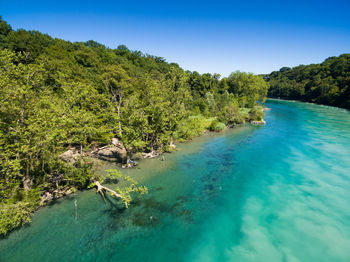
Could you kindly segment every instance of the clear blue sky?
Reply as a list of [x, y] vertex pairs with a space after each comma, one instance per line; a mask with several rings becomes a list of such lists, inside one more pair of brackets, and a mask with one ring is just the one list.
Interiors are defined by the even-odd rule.
[[34, 29], [70, 41], [86, 41], [92, 39], [112, 48], [124, 43], [131, 49], [163, 57], [170, 62], [175, 62], [185, 69], [219, 74], [226, 76], [231, 72], [237, 70], [259, 73], [267, 73], [285, 66], [295, 66], [300, 64], [319, 63], [328, 57], [350, 52], [350, 0], [316, 1], [299, 0], [287, 1], [224, 1], [220, 0], [212, 1], [169, 1], [165, 0], [159, 1], [118, 1], [61, 0], [57, 1], [26, 1], [0, 0], [0, 15], [15, 28]]

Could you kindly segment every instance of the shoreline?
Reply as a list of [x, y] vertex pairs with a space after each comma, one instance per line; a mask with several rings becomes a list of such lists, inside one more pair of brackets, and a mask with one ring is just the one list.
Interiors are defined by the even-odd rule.
[[[233, 127], [229, 127], [222, 131], [218, 132], [213, 131], [209, 131], [188, 140], [182, 141], [176, 141], [176, 148], [172, 151], [168, 152], [164, 152], [165, 160], [163, 161], [160, 155], [156, 157], [152, 158], [144, 158], [137, 160], [138, 162], [137, 166], [132, 167], [128, 168], [122, 168], [121, 163], [113, 161], [99, 160], [101, 164], [97, 167], [95, 172], [102, 174], [108, 169], [112, 168], [122, 172], [124, 174], [134, 177], [134, 173], [138, 173], [138, 170], [148, 169], [147, 163], [157, 164], [157, 167], [152, 166], [152, 169], [156, 168], [155, 173], [161, 170], [172, 161], [173, 155], [174, 157], [180, 154], [189, 154], [197, 152], [200, 148], [198, 146], [205, 142], [225, 135], [229, 132], [239, 132], [246, 128], [250, 127], [257, 127], [257, 125], [247, 123], [245, 124], [240, 124]], [[140, 177], [135, 177], [136, 179], [140, 179]]]
[[300, 100], [291, 99], [283, 98], [267, 97], [266, 100], [284, 101], [287, 102], [298, 102], [307, 104], [316, 105], [324, 107], [333, 108], [339, 110], [344, 110], [350, 112], [350, 109], [345, 108], [341, 107], [333, 106], [319, 103], [311, 102]]
[[[122, 172], [122, 174], [135, 179], [142, 185], [146, 181], [157, 175], [162, 171], [170, 166], [174, 163], [172, 159], [178, 157], [179, 154], [184, 155], [191, 154], [197, 152], [205, 142], [224, 136], [231, 132], [238, 133], [250, 127], [255, 128], [261, 125], [256, 125], [249, 122], [240, 124], [233, 126], [227, 127], [223, 130], [218, 132], [206, 130], [202, 134], [183, 141], [177, 141], [176, 148], [172, 151], [164, 152], [165, 158], [163, 162], [162, 157], [144, 158], [138, 160], [138, 165], [130, 168], [122, 168], [122, 162], [114, 160], [115, 161], [103, 160], [93, 157], [92, 158], [95, 164], [93, 172], [95, 174], [103, 176], [108, 169], [114, 169]], [[67, 187], [60, 191], [56, 189], [53, 191], [44, 191], [40, 198], [40, 202], [31, 213], [30, 217], [30, 221], [10, 230], [5, 234], [0, 236], [0, 240], [5, 238], [13, 232], [20, 229], [24, 226], [30, 225], [32, 216], [43, 208], [53, 205], [67, 197], [87, 191], [91, 191], [92, 188], [88, 188], [78, 189], [73, 186], [71, 187]], [[140, 170], [147, 172], [147, 176], [139, 176]], [[51, 196], [55, 191], [59, 194], [54, 197]], [[103, 184], [108, 185], [108, 182]], [[48, 192], [50, 195], [48, 198]]]

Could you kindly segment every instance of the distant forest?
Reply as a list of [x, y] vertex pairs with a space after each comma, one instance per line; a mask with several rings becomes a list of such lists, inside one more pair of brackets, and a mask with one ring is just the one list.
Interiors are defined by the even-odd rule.
[[[173, 142], [187, 140], [204, 133], [206, 130], [217, 131], [248, 121], [261, 120], [264, 115], [257, 101], [264, 102], [269, 85], [259, 76], [238, 71], [223, 79], [217, 74], [201, 74], [184, 70], [174, 63], [167, 63], [164, 58], [130, 50], [124, 45], [120, 45], [114, 50], [94, 41], [80, 42], [71, 42], [50, 37], [37, 31], [13, 30], [7, 22], [0, 19], [0, 235], [30, 220], [30, 215], [46, 195], [69, 190], [84, 189], [90, 187], [94, 161], [85, 158], [87, 152], [99, 147], [110, 144], [113, 137], [119, 141], [127, 153], [126, 162], [139, 152], [163, 152], [172, 150]], [[73, 163], [64, 162], [59, 155], [74, 147], [81, 157]]]
[[339, 107], [350, 109], [350, 54], [344, 54], [337, 57], [332, 57], [328, 58], [321, 64], [302, 65], [292, 68], [284, 67], [279, 70], [263, 76], [267, 80], [270, 85], [268, 93], [269, 97], [289, 99], [298, 100]]

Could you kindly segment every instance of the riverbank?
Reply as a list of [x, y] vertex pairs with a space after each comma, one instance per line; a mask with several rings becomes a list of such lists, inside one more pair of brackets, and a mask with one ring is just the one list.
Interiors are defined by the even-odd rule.
[[[350, 192], [346, 189], [350, 186], [349, 170], [350, 112], [296, 102], [268, 101], [266, 106], [272, 109], [266, 116], [267, 126], [261, 127], [249, 125], [214, 135], [208, 134], [178, 146], [178, 152], [165, 155], [165, 162], [158, 158], [140, 161], [139, 166], [134, 169], [124, 169], [128, 174], [149, 188], [149, 194], [135, 201], [131, 209], [122, 209], [112, 197], [106, 204], [92, 189], [76, 193], [77, 207], [77, 219], [75, 219], [74, 196], [65, 197], [41, 209], [34, 214], [32, 223], [10, 234], [7, 238], [0, 241], [0, 260], [4, 262], [18, 262], [26, 258], [26, 262], [45, 261], [49, 257], [52, 262], [67, 261], [105, 261], [142, 262], [213, 261], [245, 261], [273, 260], [280, 262], [287, 260], [324, 262], [331, 261], [347, 262], [350, 258], [347, 249], [350, 242], [350, 227], [348, 221]], [[112, 163], [100, 169], [113, 168]]]
[[[121, 153], [125, 153], [115, 139], [113, 139], [111, 144], [103, 146], [100, 148], [94, 148], [91, 150], [82, 154], [79, 149], [71, 148], [67, 151], [61, 154], [60, 158], [68, 164], [73, 165], [78, 161], [87, 162], [96, 166], [96, 171], [97, 176], [104, 176], [105, 174], [104, 169], [115, 169], [120, 170], [123, 174], [132, 176], [133, 171], [129, 171], [134, 168], [122, 169], [122, 160]], [[26, 212], [27, 219], [18, 221], [20, 227], [30, 222], [30, 218], [29, 214], [33, 212], [37, 212], [37, 210], [48, 205], [50, 205], [60, 199], [76, 193], [79, 190], [74, 185], [70, 186], [66, 186], [46, 191], [44, 191], [38, 203]], [[177, 141], [180, 145], [184, 145], [191, 143], [195, 140], [200, 140], [201, 137], [220, 135], [230, 131], [230, 130], [235, 129], [239, 130], [243, 125], [236, 125], [238, 126], [228, 128], [221, 132], [215, 132], [205, 131], [200, 135], [184, 141]], [[137, 168], [138, 170], [144, 165], [140, 164], [149, 161], [151, 163], [156, 162], [158, 166], [165, 166], [169, 164], [169, 158], [170, 152], [166, 152], [161, 158], [159, 157], [154, 158], [138, 159], [139, 164]], [[19, 227], [17, 226], [13, 228], [7, 226], [7, 230], [3, 231], [3, 235], [6, 235], [7, 231], [13, 231], [11, 230]], [[7, 218], [8, 214], [3, 213], [2, 216], [2, 220]], [[143, 178], [137, 177], [137, 178], [142, 184]], [[0, 221], [3, 226], [5, 221]], [[176, 148], [176, 152], [180, 151]], [[148, 173], [152, 173], [151, 169]], [[162, 161], [164, 156], [165, 161]], [[81, 188], [84, 190], [87, 188]]]
[[285, 102], [298, 102], [308, 104], [316, 105], [329, 108], [333, 108], [343, 110], [350, 111], [350, 109], [342, 107], [333, 106], [325, 104], [323, 104], [315, 102], [310, 102], [306, 100], [299, 100], [284, 98], [271, 97], [267, 97], [266, 100], [287, 101]]

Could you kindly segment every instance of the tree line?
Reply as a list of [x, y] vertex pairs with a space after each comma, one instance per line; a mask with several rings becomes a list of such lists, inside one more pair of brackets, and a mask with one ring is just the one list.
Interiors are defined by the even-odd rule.
[[279, 70], [263, 76], [270, 85], [268, 96], [277, 98], [278, 97], [288, 99], [298, 100], [339, 107], [350, 109], [350, 54], [344, 54], [337, 57], [328, 57], [323, 63], [307, 65], [302, 65], [291, 68], [287, 67], [283, 67]]
[[256, 101], [264, 101], [269, 85], [260, 77], [249, 73], [235, 72], [225, 79], [216, 74], [203, 74], [183, 70], [178, 64], [166, 62], [164, 58], [130, 50], [124, 45], [120, 45], [114, 50], [94, 41], [80, 42], [71, 42], [51, 37], [37, 31], [13, 30], [9, 24], [0, 18], [0, 227], [0, 235], [29, 220], [31, 212], [37, 207], [44, 192], [50, 192], [66, 187], [84, 189], [89, 187], [93, 173], [93, 162], [82, 159], [72, 164], [62, 161], [59, 156], [69, 148], [78, 147], [81, 153], [89, 151], [92, 147], [109, 144], [112, 138], [117, 137], [126, 150], [129, 159], [136, 152], [162, 152], [170, 150], [174, 141], [186, 140], [201, 134], [206, 130], [219, 131], [227, 127], [253, 120], [259, 120], [264, 116]]

